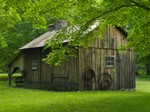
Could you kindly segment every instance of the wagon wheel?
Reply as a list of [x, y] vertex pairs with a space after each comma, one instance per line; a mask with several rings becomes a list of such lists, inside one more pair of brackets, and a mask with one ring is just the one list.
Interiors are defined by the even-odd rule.
[[84, 85], [85, 89], [90, 90], [92, 90], [93, 86], [93, 85], [95, 82], [95, 74], [93, 70], [91, 69], [90, 69], [86, 71], [83, 78], [84, 78]]
[[104, 90], [106, 90], [110, 88], [112, 84], [112, 79], [110, 75], [111, 74], [105, 73], [101, 76], [103, 77], [101, 81], [100, 82], [100, 88]]
[[101, 82], [101, 86], [103, 90], [109, 89], [111, 86], [111, 84], [109, 80], [106, 79]]
[[88, 70], [85, 72], [84, 79], [84, 80], [88, 81], [92, 80], [95, 76], [95, 74], [93, 70]]

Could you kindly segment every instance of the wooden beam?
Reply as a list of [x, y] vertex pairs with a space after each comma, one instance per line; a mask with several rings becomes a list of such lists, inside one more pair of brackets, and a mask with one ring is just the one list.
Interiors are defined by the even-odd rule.
[[11, 76], [12, 76], [10, 71], [10, 67], [9, 66], [8, 75], [8, 86], [11, 86]]

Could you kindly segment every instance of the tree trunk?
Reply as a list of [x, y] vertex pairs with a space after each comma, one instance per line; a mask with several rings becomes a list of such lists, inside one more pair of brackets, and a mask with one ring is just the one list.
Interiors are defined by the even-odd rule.
[[150, 75], [150, 64], [145, 64], [146, 70], [146, 74], [149, 75]]

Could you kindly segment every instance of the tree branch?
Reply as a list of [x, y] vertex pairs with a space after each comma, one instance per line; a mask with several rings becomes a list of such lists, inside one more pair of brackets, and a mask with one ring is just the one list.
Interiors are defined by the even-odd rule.
[[103, 16], [114, 11], [117, 11], [123, 8], [128, 7], [135, 7], [137, 5], [134, 4], [130, 4], [132, 5], [123, 5], [113, 9], [108, 9], [110, 10], [106, 11], [99, 15], [87, 22], [87, 24], [88, 24]]
[[147, 7], [133, 0], [131, 0], [133, 4], [134, 3], [137, 7], [140, 7], [147, 10], [150, 10], [150, 7]]
[[150, 7], [147, 7], [133, 0], [130, 1], [134, 4], [124, 5], [120, 6], [113, 9], [109, 9], [109, 10], [104, 12], [96, 17], [87, 22], [87, 24], [88, 24], [103, 16], [114, 11], [117, 11], [123, 8], [130, 7], [138, 7], [148, 10], [150, 10]]

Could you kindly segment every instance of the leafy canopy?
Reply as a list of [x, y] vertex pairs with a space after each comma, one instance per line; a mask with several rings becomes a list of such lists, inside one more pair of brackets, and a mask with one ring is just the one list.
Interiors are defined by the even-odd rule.
[[[76, 52], [72, 52], [76, 46], [85, 46], [96, 39], [97, 38], [101, 37], [103, 36], [99, 36], [104, 32], [106, 27], [110, 26], [115, 25], [126, 28], [129, 32], [128, 39], [129, 42], [128, 47], [132, 47], [140, 57], [144, 57], [150, 54], [150, 31], [150, 1], [148, 0], [112, 0], [100, 0], [88, 0], [86, 1], [82, 0], [77, 0], [75, 1], [68, 1], [69, 3], [68, 16], [67, 14], [66, 19], [70, 21], [71, 25], [78, 25], [80, 26], [80, 30], [78, 30], [69, 35], [68, 38], [72, 37], [70, 39], [74, 41], [70, 41], [65, 47], [63, 47], [62, 42], [55, 42], [59, 40], [62, 40], [63, 36], [65, 41], [66, 37], [61, 35], [54, 38], [54, 40], [51, 40], [47, 46], [48, 47], [52, 47], [52, 52], [50, 52], [48, 56], [45, 60], [48, 64], [53, 65], [59, 65], [61, 61], [66, 60], [71, 55], [75, 56]], [[92, 35], [91, 33], [88, 37], [88, 35], [83, 35], [83, 32], [87, 31], [88, 28], [96, 22], [100, 22], [98, 29], [102, 32], [94, 31]], [[55, 56], [55, 59], [51, 58]], [[93, 36], [93, 35], [98, 35], [94, 37]], [[61, 55], [58, 54], [60, 53]]]
[[[48, 64], [55, 65], [59, 65], [61, 61], [67, 60], [69, 56], [75, 56], [76, 52], [76, 46], [87, 46], [90, 42], [95, 40], [95, 39], [100, 37], [108, 26], [115, 25], [126, 28], [129, 32], [128, 38], [129, 42], [129, 47], [132, 47], [141, 57], [146, 56], [150, 54], [150, 37], [149, 39], [150, 34], [149, 30], [150, 30], [150, 0], [112, 0], [97, 0], [24, 0], [1, 0], [0, 9], [1, 16], [0, 14], [1, 21], [0, 24], [0, 29], [1, 33], [0, 40], [4, 40], [3, 31], [11, 27], [19, 21], [27, 21], [31, 22], [33, 27], [38, 28], [46, 28], [46, 23], [47, 25], [49, 20], [57, 20], [64, 19], [68, 20], [71, 26], [80, 26], [80, 30], [76, 29], [76, 30], [70, 33], [61, 33], [66, 31], [64, 29], [48, 43], [46, 48], [51, 47], [52, 49], [48, 56], [45, 60]], [[96, 22], [100, 22], [100, 24], [94, 32], [92, 32], [88, 35], [83, 35], [83, 33], [87, 31], [91, 25], [92, 25]], [[67, 45], [63, 46], [61, 41], [57, 40], [66, 40], [67, 38], [70, 40]], [[4, 45], [4, 42], [0, 45]]]

